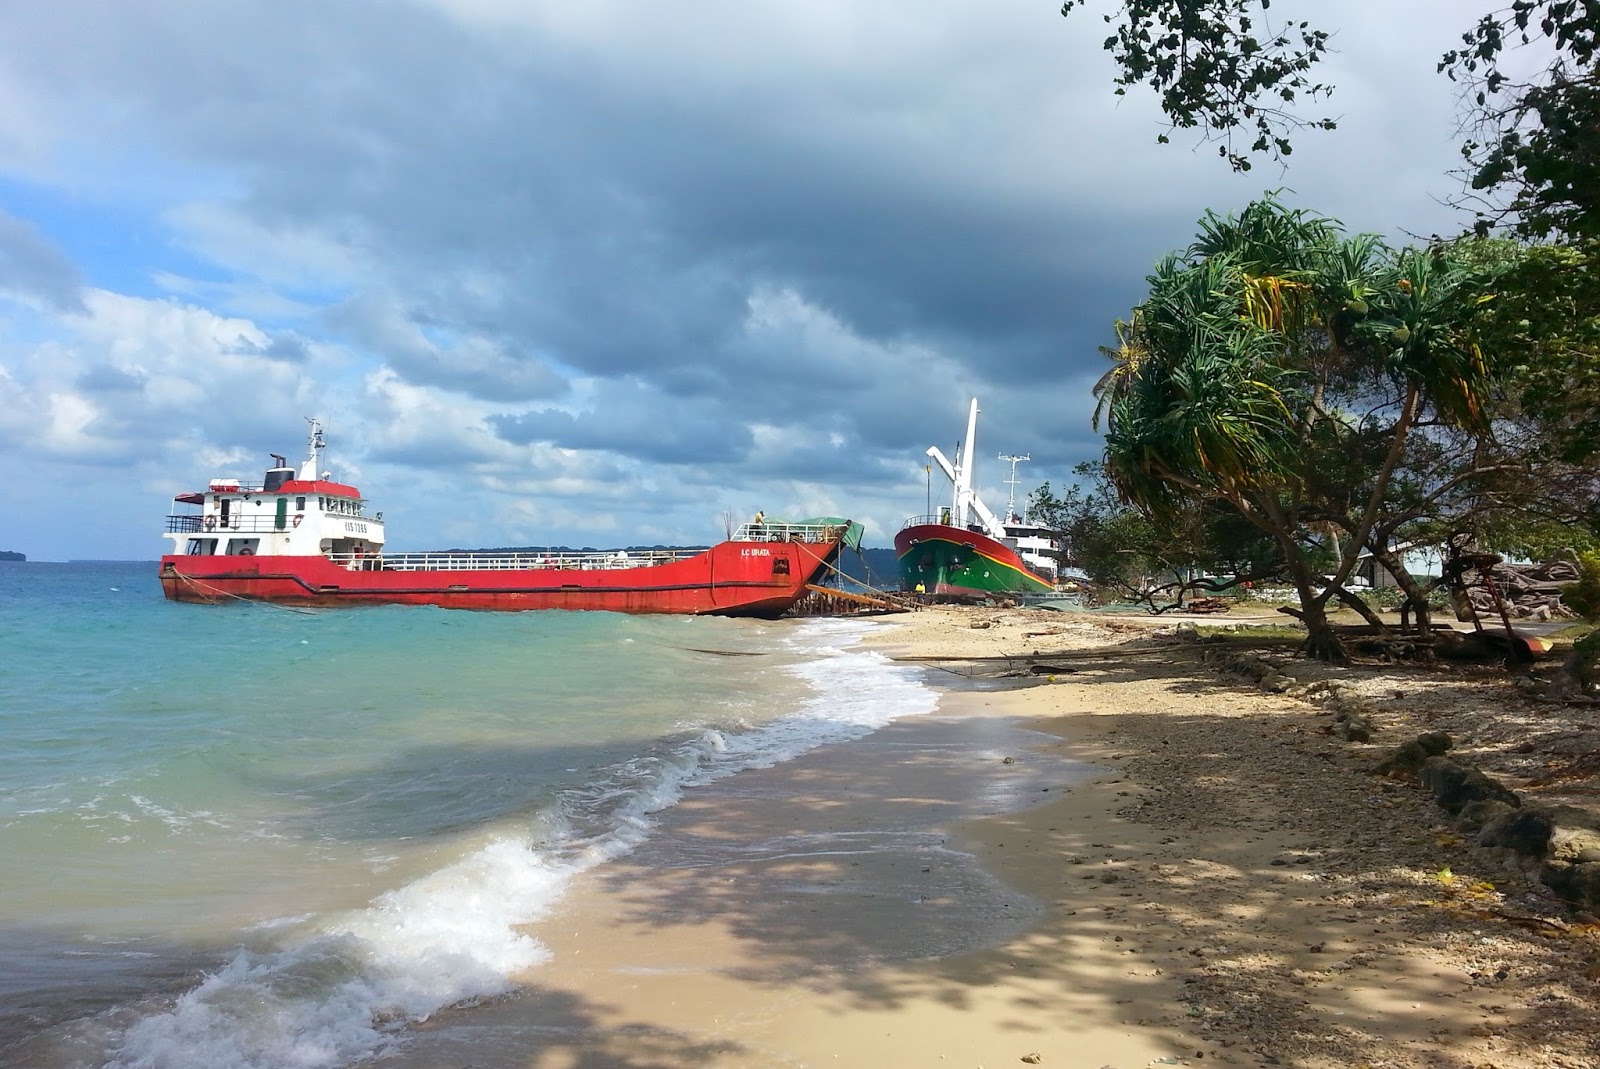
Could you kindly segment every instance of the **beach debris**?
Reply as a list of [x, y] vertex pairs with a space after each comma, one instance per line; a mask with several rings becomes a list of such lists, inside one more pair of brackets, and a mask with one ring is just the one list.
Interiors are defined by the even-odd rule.
[[1016, 758], [1009, 756], [1002, 758], [1002, 763], [1008, 765], [1016, 763]]
[[1032, 1064], [1038, 1064], [1042, 1062], [1042, 1055], [1037, 1052], [1032, 1052], [1022, 1056], [1020, 1060], [1025, 1063]]
[[1054, 665], [1039, 663], [1029, 665], [1029, 672], [1035, 675], [1071, 674], [1079, 671], [1076, 667]]
[[1478, 770], [1442, 756], [1435, 756], [1427, 759], [1421, 767], [1418, 778], [1422, 786], [1431, 791], [1441, 807], [1453, 815], [1460, 813], [1469, 802], [1480, 800], [1500, 801], [1514, 808], [1521, 808], [1521, 800], [1517, 795]]
[[1374, 729], [1372, 722], [1366, 716], [1347, 710], [1341, 710], [1335, 713], [1334, 722], [1325, 730], [1344, 741], [1361, 743], [1370, 742]]
[[[1476, 768], [1437, 753], [1425, 757], [1417, 771], [1418, 783], [1433, 795], [1438, 805], [1455, 817], [1460, 828], [1475, 835], [1476, 845], [1539, 861], [1538, 880], [1572, 905], [1587, 907], [1600, 906], [1600, 817], [1582, 807], [1529, 804], [1518, 794]], [[1449, 748], [1449, 735], [1430, 732], [1405, 745], [1375, 770], [1383, 774], [1409, 772], [1418, 754]], [[1444, 867], [1436, 877], [1445, 887], [1455, 883], [1452, 871]]]
[[1461, 633], [1451, 630], [1439, 630], [1434, 637], [1434, 649], [1437, 656], [1449, 660], [1485, 663], [1506, 660], [1524, 664], [1546, 658], [1553, 648], [1553, 643], [1546, 639], [1513, 631], [1511, 635], [1499, 630], [1485, 630]]
[[1429, 757], [1442, 755], [1453, 747], [1453, 739], [1447, 732], [1424, 732], [1411, 741], [1404, 743], [1374, 769], [1376, 775], [1415, 775]]
[[1469, 622], [1475, 615], [1493, 618], [1503, 609], [1510, 618], [1540, 621], [1569, 618], [1575, 614], [1562, 602], [1562, 587], [1580, 579], [1579, 566], [1572, 561], [1558, 560], [1527, 564], [1509, 564], [1494, 555], [1484, 554], [1473, 558], [1471, 563], [1479, 567], [1476, 582], [1453, 584], [1457, 619]]

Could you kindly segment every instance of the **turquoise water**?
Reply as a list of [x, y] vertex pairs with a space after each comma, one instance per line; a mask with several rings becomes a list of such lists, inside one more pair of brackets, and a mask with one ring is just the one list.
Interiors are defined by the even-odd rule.
[[766, 622], [589, 613], [469, 613], [410, 607], [306, 611], [260, 605], [180, 606], [161, 599], [152, 564], [0, 564], [0, 1047], [0, 1066], [166, 1069], [347, 1065], [405, 1041], [406, 1025], [448, 1006], [503, 992], [545, 952], [517, 927], [542, 915], [574, 874], [626, 852], [650, 835], [653, 817], [691, 786], [867, 733], [896, 717], [930, 711], [935, 699], [911, 672], [851, 646], [865, 625], [838, 621]]

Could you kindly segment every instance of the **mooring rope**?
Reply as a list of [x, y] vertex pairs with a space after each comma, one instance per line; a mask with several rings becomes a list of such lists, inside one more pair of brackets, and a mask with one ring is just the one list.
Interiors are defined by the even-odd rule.
[[208, 585], [193, 577], [175, 573], [176, 578], [182, 580], [201, 592], [233, 598], [249, 604], [257, 604], [279, 610], [308, 615], [321, 615], [313, 611], [256, 599], [246, 598], [229, 591], [213, 586], [207, 590], [203, 589]]
[[840, 577], [855, 583], [874, 595], [884, 599], [892, 604], [898, 605], [902, 603], [902, 597], [899, 593], [880, 590], [861, 580], [842, 571], [830, 562], [823, 561], [824, 566]]

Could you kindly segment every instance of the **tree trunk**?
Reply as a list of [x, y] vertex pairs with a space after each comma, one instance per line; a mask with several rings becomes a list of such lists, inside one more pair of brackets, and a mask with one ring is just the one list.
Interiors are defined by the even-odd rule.
[[1431, 588], [1418, 583], [1404, 566], [1402, 561], [1389, 549], [1368, 545], [1375, 560], [1395, 581], [1397, 586], [1405, 593], [1407, 600], [1402, 610], [1401, 631], [1405, 633], [1408, 616], [1414, 612], [1418, 636], [1426, 643], [1431, 643], [1431, 614], [1428, 604], [1428, 595]]
[[1338, 664], [1348, 663], [1348, 656], [1338, 635], [1328, 621], [1326, 606], [1334, 591], [1323, 586], [1322, 577], [1313, 571], [1297, 540], [1279, 532], [1278, 537], [1284, 552], [1286, 569], [1299, 597], [1299, 609], [1283, 606], [1278, 610], [1296, 618], [1307, 628], [1307, 637], [1299, 648], [1299, 652], [1318, 660]]
[[1302, 602], [1301, 619], [1309, 633], [1299, 649], [1312, 659], [1334, 664], [1348, 664], [1349, 658], [1341, 639], [1327, 618], [1326, 601], [1320, 597]]
[[1386, 624], [1368, 604], [1358, 595], [1343, 588], [1338, 588], [1335, 592], [1340, 602], [1354, 611], [1376, 630], [1379, 636], [1386, 636], [1389, 630]]
[[1320, 584], [1320, 578], [1312, 573], [1304, 557], [1294, 547], [1286, 562], [1300, 599], [1299, 609], [1284, 606], [1278, 610], [1297, 618], [1307, 629], [1307, 637], [1297, 651], [1317, 660], [1337, 664], [1348, 664], [1348, 655], [1337, 633], [1328, 620], [1326, 605], [1334, 591], [1327, 589], [1318, 594], [1314, 588]]

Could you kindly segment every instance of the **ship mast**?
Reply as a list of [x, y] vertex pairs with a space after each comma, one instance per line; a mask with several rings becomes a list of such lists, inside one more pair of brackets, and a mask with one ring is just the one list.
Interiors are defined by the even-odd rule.
[[1022, 454], [1018, 455], [1001, 453], [997, 459], [1010, 462], [1011, 466], [1010, 476], [1006, 481], [1010, 488], [1008, 496], [1008, 504], [1006, 518], [1007, 523], [1020, 523], [1021, 519], [1015, 511], [1015, 493], [1019, 480], [1017, 476], [1017, 465], [1021, 462], [1031, 461], [1031, 454]]
[[301, 469], [299, 476], [301, 480], [313, 481], [319, 478], [320, 458], [325, 445], [322, 428], [319, 419], [312, 417], [305, 417], [310, 425], [308, 447], [308, 456]]

